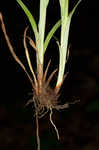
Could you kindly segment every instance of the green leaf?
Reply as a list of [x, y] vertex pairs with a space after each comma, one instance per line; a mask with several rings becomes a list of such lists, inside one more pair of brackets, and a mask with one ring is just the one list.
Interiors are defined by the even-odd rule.
[[71, 12], [70, 11], [69, 17], [71, 18], [73, 15], [76, 9], [82, 0], [79, 0]]
[[59, 64], [59, 69], [57, 82], [56, 87], [60, 87], [58, 86], [62, 84], [60, 83], [62, 83], [65, 69], [65, 65], [67, 60], [66, 59], [66, 55], [68, 47], [68, 43], [69, 33], [71, 20], [72, 16], [74, 13], [77, 7], [81, 1], [81, 0], [78, 1], [78, 2], [68, 16], [69, 1], [70, 0], [60, 0], [61, 16], [61, 42], [59, 50], [61, 52], [59, 53], [60, 55], [59, 61], [60, 59]]
[[17, 0], [18, 3], [21, 7], [25, 13], [28, 18], [33, 30], [36, 40], [38, 39], [38, 37], [37, 26], [34, 18], [31, 13], [25, 5], [21, 0]]
[[45, 34], [45, 30], [46, 20], [47, 8], [49, 1], [50, 0], [40, 0], [40, 9], [39, 14], [40, 12], [39, 17], [39, 22], [38, 26], [39, 34], [39, 39], [37, 44], [38, 46], [38, 55], [37, 53], [38, 57], [36, 57], [40, 60], [39, 61], [42, 65], [43, 67], [44, 59], [44, 44]]
[[67, 52], [68, 42], [69, 32], [71, 19], [68, 19], [64, 28], [66, 29], [62, 29], [65, 31], [60, 34], [64, 36], [60, 38], [63, 40], [61, 40], [61, 44], [59, 48], [59, 56], [60, 54], [59, 58], [60, 62], [59, 60], [59, 73], [58, 74], [57, 85], [55, 86], [59, 87], [57, 86], [62, 84], [64, 74], [66, 61], [66, 56]]
[[44, 54], [46, 50], [51, 39], [53, 35], [60, 26], [61, 24], [61, 20], [59, 20], [52, 28], [48, 34], [45, 40], [44, 45]]
[[68, 12], [69, 0], [59, 0], [61, 8], [61, 15], [64, 19], [65, 16], [68, 16]]

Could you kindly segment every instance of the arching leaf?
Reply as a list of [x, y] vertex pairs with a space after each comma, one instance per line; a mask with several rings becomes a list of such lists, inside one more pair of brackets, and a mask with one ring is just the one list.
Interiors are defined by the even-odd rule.
[[44, 54], [46, 50], [50, 41], [52, 37], [56, 31], [60, 26], [61, 24], [61, 20], [59, 20], [52, 28], [48, 34], [45, 40], [44, 45]]
[[79, 0], [75, 6], [70, 13], [69, 16], [71, 18], [75, 11], [78, 6], [82, 0]]
[[17, 0], [18, 3], [21, 7], [25, 13], [28, 18], [33, 30], [36, 40], [38, 39], [38, 35], [36, 22], [33, 16], [29, 10], [26, 6], [21, 0]]

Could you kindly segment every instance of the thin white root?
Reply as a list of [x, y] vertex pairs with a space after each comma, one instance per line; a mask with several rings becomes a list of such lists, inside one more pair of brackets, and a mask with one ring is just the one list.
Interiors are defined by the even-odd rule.
[[58, 105], [53, 107], [54, 109], [59, 110], [69, 108], [69, 105], [72, 105], [77, 103], [81, 101], [79, 100], [75, 100], [75, 101], [70, 103], [66, 103], [62, 105]]
[[37, 117], [41, 118], [44, 117], [48, 112], [50, 110], [46, 110], [48, 111], [42, 112], [43, 113], [39, 116]]
[[57, 110], [66, 109], [64, 108], [69, 108], [69, 104], [68, 103], [61, 105], [57, 105], [56, 107], [52, 107], [55, 108]]
[[32, 99], [28, 100], [29, 101], [25, 104], [25, 108], [26, 107], [30, 104], [34, 102], [33, 99]]
[[52, 116], [53, 112], [52, 113], [52, 108], [50, 108], [50, 121], [56, 132], [58, 140], [59, 140], [59, 133], [57, 128], [53, 122], [52, 120]]

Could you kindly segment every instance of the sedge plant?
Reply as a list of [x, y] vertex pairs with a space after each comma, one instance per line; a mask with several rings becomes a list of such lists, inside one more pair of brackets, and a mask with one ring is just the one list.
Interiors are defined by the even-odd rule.
[[[71, 19], [77, 7], [81, 1], [81, 0], [78, 1], [78, 2], [72, 10], [73, 11], [69, 12], [69, 0], [59, 0], [60, 6], [61, 17], [59, 21], [55, 24], [49, 32], [45, 38], [45, 30], [46, 20], [47, 8], [50, 0], [40, 0], [39, 21], [37, 26], [37, 24], [33, 16], [27, 7], [22, 1], [23, 0], [17, 0], [17, 2], [20, 6], [26, 15], [32, 28], [33, 34], [34, 32], [35, 41], [33, 41], [31, 37], [27, 36], [27, 33], [28, 27], [25, 28], [23, 42], [25, 50], [25, 53], [27, 61], [31, 74], [29, 74], [25, 66], [20, 59], [19, 59], [14, 50], [7, 34], [2, 14], [0, 12], [0, 17], [1, 25], [4, 35], [10, 51], [12, 55], [17, 62], [22, 68], [25, 72], [31, 84], [33, 92], [33, 96], [32, 100], [29, 100], [26, 105], [27, 105], [32, 102], [34, 103], [35, 109], [35, 113], [37, 129], [36, 133], [37, 137], [38, 150], [40, 150], [39, 126], [38, 118], [42, 118], [46, 113], [50, 112], [50, 121], [56, 131], [58, 139], [59, 139], [59, 134], [57, 129], [52, 119], [53, 109], [59, 110], [61, 109], [68, 108], [69, 104], [68, 103], [62, 104], [64, 105], [59, 105], [58, 101], [59, 97], [59, 93], [64, 80], [67, 74], [65, 75], [64, 76], [65, 70], [65, 66], [67, 61], [66, 56], [68, 52], [68, 40], [70, 27]], [[60, 41], [57, 41], [57, 42], [59, 49], [59, 69], [55, 69], [50, 75], [47, 80], [47, 78], [48, 70], [50, 66], [51, 61], [49, 61], [47, 66], [45, 70], [44, 69], [44, 56], [47, 50], [47, 48], [54, 34], [61, 25]], [[35, 73], [31, 62], [31, 61], [28, 48], [27, 45], [26, 40], [27, 38], [34, 51], [34, 53], [36, 53], [36, 71]], [[58, 71], [57, 81], [55, 86], [53, 89], [50, 85], [50, 82], [57, 70], [59, 70]]]

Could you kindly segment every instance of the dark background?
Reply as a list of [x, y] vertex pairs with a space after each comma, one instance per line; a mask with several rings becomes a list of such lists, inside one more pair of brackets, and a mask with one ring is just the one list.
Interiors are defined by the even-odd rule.
[[[70, 49], [70, 56], [68, 62], [66, 66], [66, 71], [69, 71], [69, 75], [64, 82], [61, 92], [61, 98], [62, 103], [71, 102], [75, 100], [80, 99], [80, 103], [74, 105], [70, 105], [69, 109], [58, 112], [55, 111], [53, 118], [59, 131], [60, 135], [60, 142], [57, 142], [56, 135], [54, 134], [54, 130], [50, 124], [48, 115], [40, 120], [40, 129], [41, 145], [41, 149], [65, 150], [63, 149], [72, 150], [74, 149], [79, 150], [99, 150], [99, 83], [99, 43], [99, 20], [98, 5], [98, 1], [82, 0], [74, 15], [72, 19], [69, 39]], [[11, 149], [17, 149], [21, 150], [30, 149], [36, 149], [36, 144], [35, 133], [35, 124], [33, 127], [32, 121], [34, 120], [32, 106], [24, 108], [25, 103], [32, 97], [32, 93], [31, 86], [24, 72], [12, 57], [7, 46], [7, 45], [0, 27], [0, 58], [1, 56], [0, 63], [1, 68], [0, 79], [1, 83], [0, 114], [0, 149], [4, 150]], [[0, 11], [3, 15], [7, 31], [11, 41], [16, 53], [25, 65], [26, 61], [23, 44], [23, 36], [24, 30], [29, 24], [29, 30], [28, 34], [34, 39], [30, 25], [27, 18], [22, 10], [15, 0], [7, 2], [8, 1], [4, 0], [0, 2]], [[60, 17], [60, 13], [58, 0], [50, 0], [47, 13], [46, 36], [48, 32]], [[50, 43], [47, 52], [45, 56], [45, 67], [51, 57], [51, 67], [49, 71], [50, 72], [58, 66], [58, 48], [55, 39], [53, 38]], [[39, 17], [39, 0], [24, 0], [24, 2], [31, 11], [37, 22]], [[30, 48], [30, 53], [31, 51], [33, 65], [35, 71], [35, 52]], [[72, 8], [76, 4], [77, 0], [70, 0], [70, 11]], [[60, 28], [54, 35], [59, 39], [60, 35]]]

